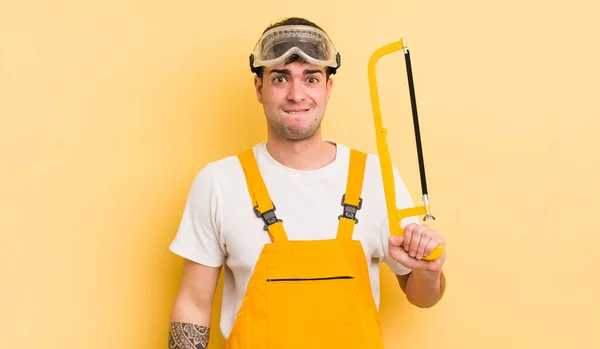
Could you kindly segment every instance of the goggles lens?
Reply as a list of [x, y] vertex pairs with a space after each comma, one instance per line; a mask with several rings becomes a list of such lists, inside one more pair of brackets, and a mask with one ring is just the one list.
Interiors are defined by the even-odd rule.
[[339, 68], [339, 55], [328, 36], [322, 31], [316, 28], [310, 26], [296, 25], [275, 27], [263, 34], [261, 38], [258, 42], [251, 57], [251, 68], [255, 68], [261, 66], [269, 67], [277, 65], [283, 62], [293, 54], [297, 54], [301, 56], [308, 62], [315, 65], [328, 66], [335, 68]]

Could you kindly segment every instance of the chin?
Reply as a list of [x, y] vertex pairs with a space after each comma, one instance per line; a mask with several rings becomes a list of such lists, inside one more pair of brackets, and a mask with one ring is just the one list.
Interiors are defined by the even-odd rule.
[[315, 135], [319, 128], [320, 127], [314, 127], [314, 125], [309, 125], [302, 127], [283, 127], [281, 134], [287, 138], [291, 140], [303, 140], [311, 138]]
[[291, 140], [303, 140], [311, 137], [315, 134], [315, 130], [309, 126], [299, 127], [296, 125], [292, 126], [288, 123], [279, 123], [270, 127], [280, 136], [286, 139]]

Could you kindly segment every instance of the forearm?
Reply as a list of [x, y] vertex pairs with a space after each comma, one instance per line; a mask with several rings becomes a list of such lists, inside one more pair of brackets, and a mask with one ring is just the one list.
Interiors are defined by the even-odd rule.
[[192, 303], [186, 302], [180, 302], [175, 304], [171, 318], [169, 333], [169, 349], [206, 349], [208, 345], [210, 333], [210, 307], [204, 306], [198, 306]]
[[431, 307], [439, 302], [443, 295], [445, 290], [445, 277], [443, 272], [436, 274], [428, 274], [413, 272], [410, 275], [406, 283], [405, 290], [406, 295], [409, 302], [414, 305], [423, 308]]

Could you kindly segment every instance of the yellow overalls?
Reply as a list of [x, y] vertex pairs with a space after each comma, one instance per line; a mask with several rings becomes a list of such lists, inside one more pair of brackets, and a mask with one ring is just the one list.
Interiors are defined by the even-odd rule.
[[265, 245], [258, 259], [230, 335], [226, 342], [226, 349], [353, 349], [383, 349], [382, 335], [379, 316], [371, 289], [367, 261], [360, 241], [352, 239], [354, 226], [357, 222], [355, 215], [362, 205], [361, 193], [367, 154], [351, 149], [349, 172], [336, 238], [325, 240], [291, 241], [287, 238], [282, 221], [276, 216], [274, 207], [259, 171], [252, 148], [237, 155], [244, 170], [255, 212], [264, 222], [273, 243]]

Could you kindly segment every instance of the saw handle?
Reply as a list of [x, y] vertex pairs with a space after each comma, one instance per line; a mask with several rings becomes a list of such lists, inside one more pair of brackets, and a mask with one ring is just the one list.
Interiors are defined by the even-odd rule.
[[[414, 207], [403, 209], [398, 210], [398, 227], [402, 219], [415, 216], [421, 216], [427, 213], [427, 206], [417, 206]], [[444, 251], [444, 245], [438, 245], [432, 250], [431, 254], [421, 259], [426, 260], [430, 261], [438, 259], [442, 255]], [[398, 229], [395, 235], [402, 236], [404, 235], [404, 229]]]

